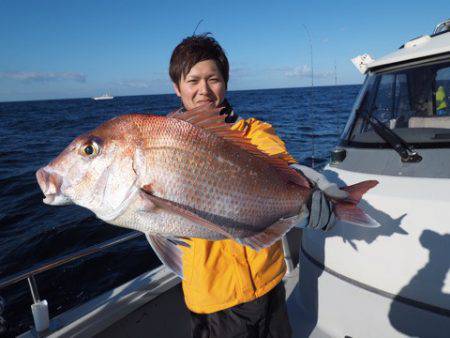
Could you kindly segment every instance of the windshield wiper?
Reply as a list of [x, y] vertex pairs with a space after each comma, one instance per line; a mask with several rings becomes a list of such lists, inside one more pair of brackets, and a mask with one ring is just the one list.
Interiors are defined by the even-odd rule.
[[368, 122], [372, 127], [377, 134], [397, 152], [400, 156], [402, 162], [414, 163], [415, 162], [421, 162], [422, 158], [411, 146], [392, 130], [386, 126], [381, 122], [371, 115], [370, 117], [366, 117]]

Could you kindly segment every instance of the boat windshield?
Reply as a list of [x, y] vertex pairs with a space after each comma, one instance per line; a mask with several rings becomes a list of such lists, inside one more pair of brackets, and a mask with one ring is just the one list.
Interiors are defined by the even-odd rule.
[[450, 146], [450, 61], [411, 67], [389, 72], [382, 72], [368, 75], [362, 90], [356, 103], [350, 120], [343, 135], [343, 141], [346, 145], [369, 147], [386, 145], [385, 141], [373, 127], [371, 120], [377, 120], [396, 134], [407, 143], [417, 147], [427, 147]]

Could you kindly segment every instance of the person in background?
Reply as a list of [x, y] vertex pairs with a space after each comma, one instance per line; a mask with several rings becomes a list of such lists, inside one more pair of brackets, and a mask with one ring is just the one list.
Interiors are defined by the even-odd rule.
[[[285, 289], [281, 282], [286, 270], [281, 240], [267, 248], [257, 251], [229, 239], [214, 241], [196, 238], [192, 238], [187, 240], [190, 247], [182, 247], [184, 277], [182, 284], [185, 302], [191, 314], [192, 337], [290, 337], [292, 333], [288, 318], [285, 297]], [[245, 136], [262, 151], [270, 155], [277, 155], [291, 164], [296, 164], [295, 160], [287, 151], [284, 143], [276, 134], [271, 125], [253, 118], [243, 119], [238, 116], [226, 98], [227, 85], [229, 78], [229, 63], [224, 51], [214, 38], [205, 34], [186, 37], [174, 50], [170, 60], [169, 72], [176, 95], [180, 97], [182, 106], [178, 112], [193, 109], [206, 104], [212, 104], [217, 107], [223, 107], [221, 114], [226, 114], [225, 122], [230, 124], [231, 129], [243, 131]], [[333, 225], [334, 217], [330, 204], [322, 191], [342, 197], [342, 193], [335, 185], [331, 184], [321, 175], [309, 168], [297, 165], [297, 169], [302, 171], [316, 188], [309, 203], [310, 209], [309, 227], [327, 229]]]
[[437, 91], [436, 92], [436, 113], [438, 116], [442, 116], [447, 115], [447, 109], [446, 94], [445, 90], [443, 86], [439, 86]]

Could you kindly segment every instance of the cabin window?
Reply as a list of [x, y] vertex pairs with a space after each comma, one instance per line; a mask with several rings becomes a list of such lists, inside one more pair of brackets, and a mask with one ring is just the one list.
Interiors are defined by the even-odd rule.
[[418, 66], [406, 68], [395, 72], [388, 72], [377, 74], [371, 74], [362, 91], [359, 102], [354, 109], [352, 127], [347, 129], [351, 132], [344, 136], [348, 142], [361, 143], [372, 143], [381, 144], [385, 142], [373, 129], [369, 121], [369, 117], [377, 120], [396, 133], [407, 142], [416, 143], [434, 143], [445, 142], [450, 143], [450, 62], [442, 63], [419, 67]]
[[394, 118], [396, 114], [394, 109], [395, 97], [396, 79], [396, 75], [392, 74], [388, 74], [381, 77], [378, 87], [377, 93], [372, 109], [371, 115], [377, 117], [378, 120], [386, 124], [389, 124], [390, 120]]

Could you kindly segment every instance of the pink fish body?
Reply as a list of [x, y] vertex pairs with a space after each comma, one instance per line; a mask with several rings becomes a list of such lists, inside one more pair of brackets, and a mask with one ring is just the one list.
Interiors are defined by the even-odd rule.
[[[120, 116], [103, 124], [93, 131], [78, 137], [56, 158], [47, 166], [38, 170], [37, 175], [38, 182], [45, 196], [44, 202], [53, 205], [73, 203], [89, 209], [101, 219], [108, 223], [144, 232], [161, 259], [181, 276], [181, 254], [176, 244], [185, 245], [181, 237], [198, 237], [212, 240], [232, 238], [255, 249], [259, 249], [271, 245], [293, 226], [306, 218], [308, 214], [305, 204], [311, 192], [308, 182], [282, 160], [262, 153], [238, 132], [230, 130], [216, 109], [202, 107], [192, 111], [167, 117], [135, 114]], [[356, 189], [358, 200], [345, 202], [345, 215], [350, 215], [349, 210], [358, 210], [355, 205], [363, 193], [375, 185], [375, 181], [367, 181]]]

